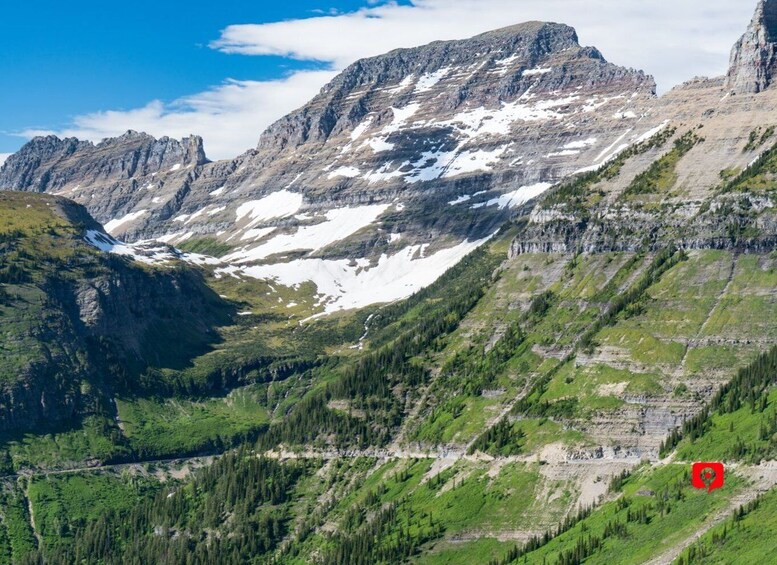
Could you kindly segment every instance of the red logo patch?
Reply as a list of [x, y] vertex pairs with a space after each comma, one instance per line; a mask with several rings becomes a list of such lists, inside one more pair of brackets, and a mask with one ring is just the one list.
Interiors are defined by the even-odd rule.
[[723, 487], [725, 482], [725, 469], [723, 463], [717, 462], [699, 462], [692, 465], [692, 487], [699, 489], [705, 489], [709, 492]]

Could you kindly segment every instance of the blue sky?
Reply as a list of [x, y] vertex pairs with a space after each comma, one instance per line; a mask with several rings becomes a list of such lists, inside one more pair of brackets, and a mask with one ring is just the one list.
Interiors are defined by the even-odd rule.
[[254, 145], [264, 127], [313, 96], [337, 71], [358, 58], [435, 40], [458, 38], [531, 19], [562, 21], [576, 27], [583, 43], [598, 45], [613, 62], [644, 69], [657, 77], [663, 90], [697, 74], [718, 74], [725, 71], [729, 47], [743, 31], [756, 2], [721, 0], [677, 0], [669, 11], [663, 3], [640, 0], [408, 0], [393, 2], [362, 0], [300, 0], [285, 2], [222, 0], [217, 2], [140, 0], [127, 4], [90, 1], [56, 2], [4, 2], [0, 16], [0, 154], [15, 151], [29, 136], [40, 133], [74, 135], [95, 141], [131, 128], [176, 137], [194, 133], [204, 136], [210, 157], [231, 157]]
[[220, 83], [226, 78], [261, 80], [278, 77], [292, 70], [314, 66], [309, 62], [300, 62], [277, 57], [249, 57], [229, 55], [209, 48], [208, 44], [219, 37], [220, 30], [232, 24], [267, 22], [315, 16], [318, 10], [353, 10], [366, 5], [363, 1], [353, 0], [329, 2], [318, 0], [297, 0], [290, 2], [223, 0], [216, 2], [179, 2], [139, 0], [128, 3], [73, 1], [5, 2], [0, 10], [0, 39], [3, 55], [0, 59], [0, 109], [0, 153], [14, 151], [25, 140], [8, 134], [31, 128], [58, 129], [65, 126], [73, 116], [99, 110], [132, 108], [157, 98], [170, 101]]

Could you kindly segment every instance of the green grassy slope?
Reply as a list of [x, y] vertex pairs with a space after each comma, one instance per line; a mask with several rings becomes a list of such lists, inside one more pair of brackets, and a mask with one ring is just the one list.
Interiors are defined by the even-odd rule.
[[[405, 301], [300, 324], [314, 311], [316, 290], [311, 284], [292, 289], [261, 281], [204, 275], [211, 297], [231, 315], [213, 318], [206, 341], [187, 333], [178, 348], [167, 347], [168, 329], [149, 333], [137, 356], [100, 341], [101, 349], [53, 344], [48, 351], [81, 371], [66, 390], [78, 400], [76, 416], [55, 427], [9, 432], [2, 439], [5, 472], [0, 509], [0, 562], [153, 562], [374, 564], [643, 563], [664, 552], [687, 562], [705, 562], [717, 549], [722, 563], [739, 552], [752, 557], [771, 549], [769, 537], [754, 530], [756, 519], [771, 525], [776, 509], [772, 492], [750, 505], [755, 492], [773, 487], [773, 474], [757, 465], [774, 460], [777, 443], [777, 354], [768, 351], [777, 343], [777, 257], [766, 248], [677, 249], [671, 241], [652, 241], [629, 251], [507, 254], [513, 239], [530, 233], [521, 217], [427, 289]], [[6, 374], [11, 381], [45, 342], [35, 323], [51, 313], [52, 278], [73, 284], [130, 268], [139, 277], [164, 277], [171, 274], [110, 259], [84, 246], [74, 216], [49, 211], [58, 204], [29, 195], [0, 198], [0, 210], [18, 219], [0, 239], [3, 317], [7, 315]], [[549, 192], [545, 203], [577, 215], [575, 229], [596, 226], [618, 231], [593, 212], [610, 196], [598, 189], [619, 176], [627, 159], [664, 146], [676, 132], [668, 131], [606, 166]], [[625, 207], [662, 215], [664, 199], [673, 198], [685, 155], [702, 140], [688, 133], [614, 198]], [[142, 467], [46, 474], [39, 469], [133, 459], [152, 459], [228, 450], [226, 457], [192, 477], [168, 475], [164, 484]], [[731, 468], [725, 488], [708, 494], [690, 487], [689, 462], [722, 458]], [[771, 151], [750, 171], [725, 177], [733, 183], [722, 194], [771, 193]], [[63, 309], [45, 325], [63, 334], [74, 319]], [[729, 209], [700, 204], [699, 215], [720, 214], [725, 225]], [[191, 248], [216, 254], [225, 251], [202, 239]], [[731, 242], [746, 241], [749, 232], [736, 232]], [[696, 535], [709, 529], [700, 542], [688, 548]], [[735, 522], [724, 522], [744, 502]]]

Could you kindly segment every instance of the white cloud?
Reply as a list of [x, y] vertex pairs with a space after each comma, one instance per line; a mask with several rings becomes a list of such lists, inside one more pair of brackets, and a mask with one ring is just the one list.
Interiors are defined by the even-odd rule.
[[287, 78], [274, 81], [229, 81], [223, 85], [208, 91], [181, 99], [169, 105], [154, 100], [142, 108], [125, 111], [103, 111], [76, 117], [71, 127], [59, 131], [29, 130], [20, 133], [25, 137], [54, 133], [60, 136], [72, 136], [97, 142], [105, 138], [120, 135], [130, 129], [146, 132], [157, 137], [165, 135], [176, 138], [196, 134], [204, 136], [206, 153], [212, 160], [233, 157], [256, 145], [261, 132], [276, 119], [306, 103], [335, 73], [330, 71], [307, 71], [295, 73]]
[[[279, 80], [267, 82], [233, 81], [168, 105], [155, 101], [134, 110], [99, 112], [77, 117], [70, 128], [55, 133], [97, 141], [133, 129], [161, 136], [182, 137], [192, 133], [204, 136], [206, 151], [211, 158], [232, 157], [255, 145], [261, 132], [275, 120], [309, 100], [338, 71], [359, 58], [381, 54], [395, 48], [416, 46], [436, 40], [463, 38], [482, 32], [530, 20], [560, 21], [576, 27], [582, 44], [598, 47], [609, 61], [653, 73], [662, 91], [697, 75], [715, 76], [725, 73], [730, 48], [746, 27], [756, 2], [732, 2], [728, 0], [681, 0], [670, 5], [634, 0], [413, 0], [412, 5], [378, 4], [355, 12], [256, 25], [236, 25], [226, 28], [211, 46], [227, 53], [250, 55], [279, 55], [301, 60], [314, 60], [329, 63], [333, 71], [303, 71]], [[53, 132], [30, 130], [24, 136]]]
[[395, 48], [416, 46], [436, 40], [463, 38], [494, 29], [531, 20], [555, 21], [569, 24], [576, 28], [583, 44], [597, 46], [612, 62], [644, 70], [656, 77], [663, 90], [698, 75], [714, 76], [725, 72], [731, 47], [744, 30], [754, 10], [756, 2], [732, 2], [728, 0], [681, 0], [668, 5], [635, 0], [415, 0], [412, 6], [391, 3], [346, 14], [255, 25], [228, 26], [211, 46], [225, 52], [252, 55], [280, 55], [297, 59], [332, 62], [339, 69], [359, 58], [381, 54]]
[[10, 158], [11, 153], [0, 153], [0, 167], [2, 166], [7, 159], [9, 156]]

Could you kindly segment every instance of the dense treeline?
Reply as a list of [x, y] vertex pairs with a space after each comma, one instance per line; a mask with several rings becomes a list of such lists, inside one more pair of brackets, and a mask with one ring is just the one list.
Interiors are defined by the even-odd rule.
[[472, 396], [479, 396], [484, 391], [497, 384], [497, 379], [504, 371], [508, 362], [519, 353], [526, 337], [518, 322], [512, 322], [507, 327], [503, 336], [497, 340], [488, 352], [483, 346], [471, 346], [459, 352], [442, 367], [440, 378], [440, 384], [448, 391], [453, 391]]
[[[661, 444], [660, 453], [662, 457], [674, 450], [684, 437], [694, 442], [712, 427], [712, 414], [727, 414], [735, 412], [742, 408], [748, 408], [751, 412], [764, 414], [769, 406], [768, 397], [770, 390], [777, 382], [777, 346], [768, 352], [761, 355], [752, 363], [738, 372], [734, 379], [722, 386], [714, 396], [708, 405], [695, 416], [685, 421], [682, 426], [671, 431], [666, 440]], [[777, 444], [774, 440], [774, 435], [777, 431], [777, 414], [770, 417], [764, 416], [760, 425], [758, 439], [769, 442], [766, 447], [748, 446], [740, 439], [735, 443], [731, 456], [738, 459], [748, 454], [756, 458], [766, 457], [777, 449]]]
[[712, 409], [717, 410], [721, 413], [732, 413], [744, 406], [754, 410], [756, 409], [762, 412], [766, 407], [765, 396], [769, 390], [777, 381], [777, 346], [766, 353], [761, 355], [752, 363], [738, 372], [734, 379], [722, 386], [713, 398], [711, 402]]
[[378, 445], [386, 441], [388, 436], [386, 431], [378, 432], [374, 422], [370, 425], [365, 419], [330, 408], [327, 391], [313, 393], [296, 404], [292, 410], [285, 416], [283, 421], [271, 427], [267, 433], [260, 437], [259, 446], [261, 450], [271, 449], [282, 443], [293, 445], [314, 444], [322, 435], [337, 448], [352, 447], [365, 448], [371, 445]]
[[[482, 248], [470, 255], [462, 268], [455, 268], [459, 278], [442, 285], [435, 285], [433, 293], [422, 293], [425, 298], [420, 307], [424, 315], [407, 316], [411, 320], [385, 327], [393, 335], [393, 339], [362, 356], [358, 360], [342, 369], [334, 362], [325, 369], [329, 372], [328, 384], [310, 394], [293, 408], [282, 422], [272, 427], [259, 443], [262, 449], [272, 448], [280, 443], [297, 444], [313, 442], [317, 438], [326, 436], [337, 446], [375, 446], [385, 444], [401, 421], [408, 396], [417, 393], [418, 387], [428, 380], [429, 372], [421, 358], [424, 354], [441, 350], [448, 335], [456, 329], [461, 321], [482, 298], [502, 258]], [[347, 404], [347, 410], [335, 410], [331, 405], [338, 402]]]
[[206, 396], [251, 384], [258, 384], [283, 380], [292, 375], [301, 374], [317, 365], [317, 360], [299, 356], [285, 356], [258, 355], [254, 356], [242, 356], [227, 360], [210, 370], [201, 374], [195, 375], [190, 372], [161, 371], [153, 368], [147, 368], [138, 376], [128, 375], [126, 382], [122, 382], [127, 393], [135, 395], [148, 395], [170, 397], [180, 396], [188, 398]]
[[516, 455], [521, 452], [526, 435], [521, 428], [515, 429], [515, 425], [508, 418], [504, 418], [495, 425], [489, 428], [481, 435], [477, 439], [469, 449], [469, 453], [472, 454], [478, 451], [495, 455], [507, 456]]
[[535, 319], [542, 318], [554, 304], [557, 298], [554, 292], [550, 290], [548, 290], [534, 297], [530, 305], [528, 312], [528, 316]]
[[345, 527], [328, 539], [335, 546], [325, 551], [322, 560], [323, 565], [356, 565], [393, 564], [401, 563], [416, 553], [422, 544], [439, 537], [443, 532], [442, 525], [436, 521], [432, 515], [424, 512], [415, 513], [404, 500], [381, 506], [379, 498], [374, 492], [361, 504], [350, 510], [345, 520]]
[[[502, 336], [493, 343], [490, 349], [484, 344], [471, 345], [459, 351], [443, 365], [439, 375], [425, 401], [428, 413], [428, 429], [423, 431], [425, 441], [441, 441], [440, 430], [437, 423], [447, 418], [459, 419], [466, 406], [465, 397], [478, 397], [489, 391], [499, 391], [501, 386], [507, 386], [506, 378], [513, 382], [515, 375], [511, 375], [509, 371], [511, 361], [525, 351], [530, 345], [526, 340], [526, 336], [518, 321], [508, 323]], [[504, 452], [516, 453], [521, 438], [519, 433], [515, 438], [519, 443], [510, 442], [503, 436], [497, 441]], [[478, 447], [483, 451], [493, 452], [488, 447], [494, 438], [493, 433], [478, 443]], [[527, 372], [526, 363], [523, 362], [513, 369], [519, 374]]]
[[45, 563], [125, 564], [174, 563], [229, 564], [245, 562], [269, 562], [269, 555], [286, 534], [292, 489], [307, 471], [302, 464], [284, 463], [258, 458], [245, 449], [225, 455], [209, 467], [200, 471], [190, 483], [173, 489], [165, 489], [154, 497], [141, 502], [129, 512], [109, 512], [96, 521], [75, 529], [74, 537], [65, 539], [55, 547], [45, 547], [31, 553], [19, 562], [26, 564]]

